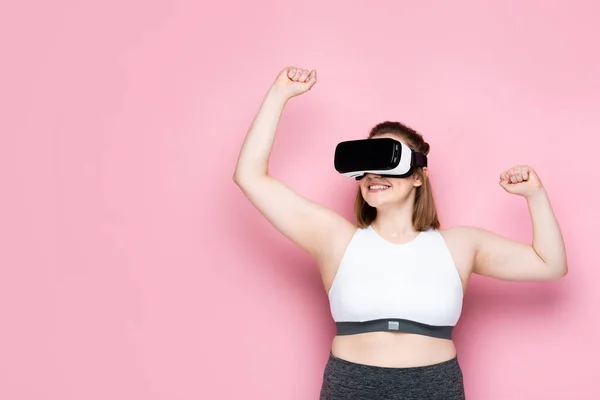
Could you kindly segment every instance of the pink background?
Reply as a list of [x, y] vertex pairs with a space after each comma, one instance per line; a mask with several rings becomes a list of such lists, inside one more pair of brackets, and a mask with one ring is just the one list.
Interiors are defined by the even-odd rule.
[[316, 399], [334, 331], [325, 295], [314, 262], [275, 231], [248, 202], [231, 180], [239, 148], [264, 94], [280, 69], [289, 64], [318, 70], [319, 81], [310, 93], [292, 100], [284, 113], [272, 158], [271, 171], [302, 194], [331, 207], [351, 219], [355, 182], [338, 176], [333, 169], [333, 150], [337, 141], [364, 137], [374, 124], [387, 119], [403, 121], [421, 131], [432, 146], [430, 172], [443, 223], [477, 225], [520, 240], [530, 240], [531, 228], [525, 201], [505, 193], [497, 184], [500, 171], [524, 162], [536, 168], [548, 190], [567, 242], [570, 273], [563, 281], [546, 284], [515, 284], [474, 277], [455, 336], [469, 399], [600, 399], [600, 312], [600, 257], [598, 252], [600, 109], [599, 7], [595, 1], [453, 1], [303, 2], [92, 1], [4, 2], [0, 14], [0, 42], [2, 46], [0, 176], [2, 184], [0, 277], [0, 399], [54, 399]]

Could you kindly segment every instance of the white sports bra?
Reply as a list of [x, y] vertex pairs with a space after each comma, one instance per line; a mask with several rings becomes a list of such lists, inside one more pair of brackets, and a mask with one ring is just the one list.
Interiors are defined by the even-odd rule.
[[382, 237], [370, 226], [357, 229], [345, 251], [328, 294], [332, 316], [335, 321], [338, 335], [346, 335], [377, 331], [400, 331], [448, 339], [452, 338], [452, 331], [462, 312], [463, 290], [460, 277], [445, 241], [437, 229], [430, 229], [419, 233], [417, 237], [410, 242], [401, 244], [393, 244]]

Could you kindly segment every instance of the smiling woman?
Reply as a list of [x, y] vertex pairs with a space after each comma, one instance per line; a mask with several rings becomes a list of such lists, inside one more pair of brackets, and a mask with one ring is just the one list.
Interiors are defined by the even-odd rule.
[[[438, 229], [440, 225], [431, 186], [428, 177], [428, 170], [426, 166], [419, 168], [415, 168], [413, 174], [406, 178], [385, 180], [377, 175], [367, 174], [366, 179], [362, 179], [355, 200], [355, 210], [358, 226], [362, 228], [369, 226], [376, 218], [378, 209], [384, 211], [385, 204], [398, 204], [407, 201], [414, 203], [412, 217], [414, 229], [420, 231], [431, 228]], [[405, 125], [398, 122], [384, 122], [375, 126], [368, 135], [370, 139], [393, 138], [405, 144], [413, 150], [427, 156], [430, 149], [429, 144], [425, 142], [422, 135]], [[370, 194], [377, 193], [379, 189], [368, 188], [368, 185], [381, 184], [393, 189], [393, 196], [386, 197], [370, 196]]]
[[[268, 173], [268, 162], [280, 116], [288, 100], [310, 90], [317, 82], [316, 71], [286, 67], [277, 77], [267, 94], [247, 134], [238, 158], [234, 180], [249, 200], [276, 229], [311, 255], [317, 262], [337, 329], [323, 377], [321, 399], [434, 399], [455, 400], [465, 398], [462, 372], [452, 338], [453, 329], [460, 318], [464, 293], [471, 274], [476, 273], [504, 280], [539, 281], [558, 279], [566, 274], [567, 266], [562, 236], [545, 190], [534, 170], [527, 166], [514, 167], [500, 173], [500, 186], [510, 193], [522, 196], [528, 201], [534, 228], [533, 244], [520, 243], [475, 227], [454, 227], [441, 230], [426, 164], [412, 165], [404, 171], [386, 173], [366, 172], [360, 177], [355, 202], [356, 224], [302, 196]], [[376, 125], [369, 133], [368, 140], [392, 139], [406, 151], [427, 156], [430, 147], [418, 132], [398, 122], [387, 121]]]

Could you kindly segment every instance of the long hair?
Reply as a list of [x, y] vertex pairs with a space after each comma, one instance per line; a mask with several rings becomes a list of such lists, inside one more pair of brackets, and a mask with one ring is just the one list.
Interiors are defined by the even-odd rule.
[[[440, 224], [429, 179], [425, 175], [421, 167], [416, 167], [413, 173], [419, 176], [422, 182], [421, 186], [416, 187], [416, 193], [412, 216], [414, 228], [418, 231], [423, 231], [430, 228], [439, 229]], [[409, 127], [399, 122], [385, 121], [374, 126], [368, 136], [369, 140], [375, 136], [386, 134], [394, 134], [403, 142], [414, 151], [421, 152], [427, 156], [430, 149], [429, 143], [425, 142], [421, 134]], [[365, 201], [359, 188], [356, 196], [354, 208], [358, 226], [364, 228], [370, 225], [375, 219], [377, 215], [377, 209], [372, 207]]]

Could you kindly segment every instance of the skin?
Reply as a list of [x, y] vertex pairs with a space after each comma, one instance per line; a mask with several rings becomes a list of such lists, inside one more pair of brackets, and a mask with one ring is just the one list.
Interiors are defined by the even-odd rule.
[[[233, 179], [247, 198], [277, 230], [313, 257], [318, 265], [325, 291], [329, 291], [342, 256], [356, 230], [357, 226], [335, 212], [300, 195], [281, 181], [269, 175], [268, 164], [282, 110], [290, 99], [309, 91], [317, 82], [317, 72], [287, 66], [278, 75], [266, 95], [248, 131], [239, 154]], [[539, 177], [531, 166], [519, 165], [503, 171], [499, 177], [499, 184], [507, 193], [523, 197], [528, 206], [533, 226], [533, 238], [530, 244], [515, 241], [478, 227], [458, 226], [440, 230], [453, 258], [465, 292], [471, 273], [507, 281], [536, 282], [557, 280], [565, 275], [568, 269], [563, 238], [547, 194]], [[397, 332], [375, 332], [356, 335], [336, 336], [331, 344], [334, 356], [354, 362], [385, 367], [408, 367], [428, 365], [448, 360], [456, 355], [454, 343], [450, 340]], [[412, 225], [412, 213], [416, 189], [424, 183], [415, 175], [405, 178], [390, 178], [368, 173], [358, 184], [366, 202], [377, 209], [377, 217], [371, 226], [381, 237], [393, 243], [403, 243], [414, 239], [418, 233]], [[384, 191], [369, 190], [369, 185], [382, 184], [390, 187]], [[422, 169], [428, 177], [427, 167]], [[382, 135], [377, 138], [394, 136]]]

